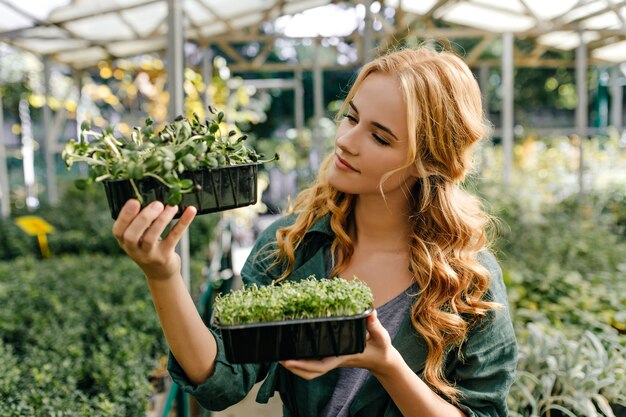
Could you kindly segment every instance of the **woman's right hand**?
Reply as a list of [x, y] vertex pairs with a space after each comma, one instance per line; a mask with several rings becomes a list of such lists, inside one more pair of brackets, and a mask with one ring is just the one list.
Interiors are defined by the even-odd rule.
[[175, 251], [176, 245], [195, 216], [196, 208], [188, 207], [166, 236], [161, 239], [162, 234], [177, 212], [177, 207], [165, 207], [159, 202], [152, 202], [142, 210], [138, 201], [133, 199], [126, 202], [113, 226], [113, 233], [122, 248], [141, 268], [148, 279], [148, 283], [155, 309], [168, 344], [174, 356], [191, 382], [198, 385], [214, 372], [217, 347], [215, 339], [205, 325], [181, 276], [181, 263], [179, 255]]
[[179, 256], [175, 251], [175, 247], [194, 218], [197, 210], [192, 207], [188, 207], [177, 222], [165, 237], [161, 239], [162, 234], [177, 212], [178, 208], [174, 206], [165, 206], [160, 202], [152, 202], [142, 210], [138, 200], [132, 199], [125, 203], [113, 226], [113, 234], [122, 248], [141, 268], [148, 279], [166, 279], [180, 275], [181, 262]]

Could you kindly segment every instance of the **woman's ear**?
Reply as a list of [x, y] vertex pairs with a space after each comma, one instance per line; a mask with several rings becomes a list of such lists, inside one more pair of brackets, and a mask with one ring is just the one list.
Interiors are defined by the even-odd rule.
[[424, 166], [420, 164], [413, 162], [409, 168], [408, 173], [411, 177], [418, 179], [424, 178], [428, 176], [428, 173]]

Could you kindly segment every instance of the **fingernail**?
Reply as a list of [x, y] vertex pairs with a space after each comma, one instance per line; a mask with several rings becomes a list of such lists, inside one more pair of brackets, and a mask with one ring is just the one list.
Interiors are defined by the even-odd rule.
[[155, 202], [150, 205], [151, 210], [156, 211], [154, 212], [159, 212], [163, 210], [163, 206], [161, 202]]

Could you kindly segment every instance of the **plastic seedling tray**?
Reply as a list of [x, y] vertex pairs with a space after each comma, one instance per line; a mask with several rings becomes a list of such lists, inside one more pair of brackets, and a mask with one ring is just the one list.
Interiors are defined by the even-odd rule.
[[331, 317], [280, 321], [221, 326], [217, 322], [215, 325], [220, 331], [224, 344], [226, 357], [230, 363], [257, 363], [291, 359], [317, 358], [331, 356], [336, 356], [363, 352], [366, 340], [366, 320], [371, 310], [358, 315], [343, 317]]
[[[188, 206], [195, 206], [198, 214], [203, 214], [226, 210], [255, 204], [257, 200], [257, 180], [258, 164], [244, 164], [242, 165], [228, 166], [210, 170], [186, 171], [180, 175], [181, 179], [192, 179], [194, 186], [199, 185], [193, 192], [182, 194], [182, 201], [178, 204], [179, 210], [175, 217], [177, 219]], [[126, 201], [137, 197], [129, 180], [109, 180], [103, 182], [112, 217], [116, 219]], [[154, 201], [167, 202], [168, 188], [157, 180], [148, 176], [147, 178], [134, 181], [143, 199], [142, 207]]]

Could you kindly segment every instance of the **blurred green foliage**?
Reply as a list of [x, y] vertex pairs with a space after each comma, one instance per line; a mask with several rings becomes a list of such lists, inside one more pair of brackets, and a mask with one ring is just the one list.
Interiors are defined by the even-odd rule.
[[[35, 212], [14, 209], [11, 218], [0, 220], [0, 260], [14, 259], [21, 256], [38, 256], [40, 252], [35, 237], [27, 235], [15, 225], [15, 218], [24, 215], [34, 215], [39, 216], [55, 227], [55, 231], [48, 236], [50, 250], [53, 256], [65, 254], [81, 254], [120, 255], [124, 253], [112, 235], [113, 223], [104, 190], [100, 184], [95, 184], [80, 191], [69, 182], [62, 185], [63, 190], [60, 204], [51, 206], [44, 202]], [[198, 216], [189, 228], [190, 252], [193, 257], [201, 258], [213, 236], [213, 230], [219, 219], [220, 213]]]
[[148, 378], [151, 372], [159, 367], [158, 361], [167, 351], [141, 271], [127, 257], [91, 256], [66, 256], [43, 261], [30, 257], [0, 263], [0, 352], [3, 371], [0, 376], [0, 416], [48, 416], [52, 415], [75, 416], [135, 416], [144, 415], [152, 389]]
[[511, 390], [508, 400], [511, 415], [527, 417], [558, 416], [624, 416], [626, 412], [626, 287], [626, 236], [624, 232], [624, 219], [626, 215], [626, 184], [623, 179], [626, 151], [615, 136], [587, 140], [582, 144], [585, 157], [583, 168], [586, 189], [583, 194], [578, 193], [579, 144], [575, 138], [529, 138], [516, 144], [511, 184], [505, 186], [500, 179], [503, 167], [501, 148], [483, 148], [480, 174], [469, 180], [466, 185], [479, 193], [489, 211], [498, 219], [494, 249], [502, 266], [520, 350], [518, 377]]

